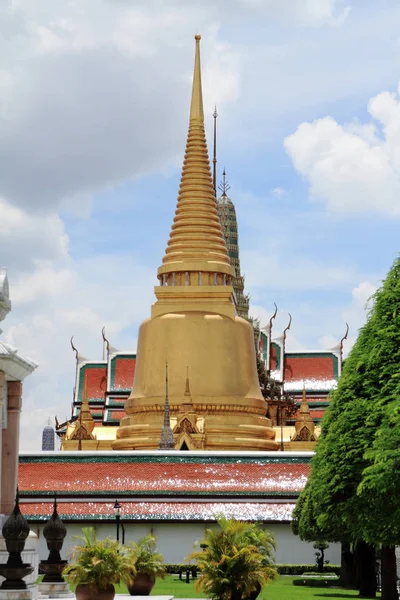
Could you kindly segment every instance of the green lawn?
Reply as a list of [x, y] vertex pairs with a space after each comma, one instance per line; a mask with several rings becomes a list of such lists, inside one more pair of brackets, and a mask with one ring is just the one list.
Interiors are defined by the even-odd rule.
[[[321, 588], [311, 588], [294, 586], [292, 582], [294, 577], [284, 576], [279, 576], [277, 580], [266, 586], [258, 598], [258, 600], [294, 600], [309, 599], [328, 600], [343, 599], [359, 597], [357, 591]], [[158, 578], [151, 595], [172, 595], [177, 598], [204, 598], [205, 596], [200, 592], [196, 591], [195, 586], [192, 579], [188, 585], [185, 581], [180, 581], [178, 576], [167, 575], [164, 580]], [[127, 589], [125, 585], [115, 586], [117, 593], [127, 594]]]
[[[352, 598], [359, 597], [357, 591], [321, 588], [310, 588], [294, 586], [292, 582], [294, 578], [286, 576], [279, 576], [277, 580], [266, 586], [260, 595], [258, 600], [292, 600], [307, 599], [332, 600], [338, 598]], [[184, 581], [180, 581], [177, 576], [167, 576], [164, 580], [158, 579], [151, 595], [172, 595], [178, 598], [200, 598], [205, 596], [196, 590], [192, 580], [188, 585]]]

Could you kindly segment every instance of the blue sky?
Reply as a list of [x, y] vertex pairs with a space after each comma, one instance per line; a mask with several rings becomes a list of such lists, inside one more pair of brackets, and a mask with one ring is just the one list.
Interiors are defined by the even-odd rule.
[[400, 102], [397, 88], [400, 78], [400, 7], [397, 1], [339, 0], [192, 0], [85, 0], [75, 1], [17, 0], [0, 4], [0, 17], [9, 31], [0, 42], [0, 256], [9, 273], [13, 311], [3, 325], [5, 339], [41, 365], [26, 382], [22, 429], [22, 449], [38, 449], [41, 428], [54, 413], [61, 419], [69, 415], [75, 366], [68, 340], [73, 334], [79, 351], [88, 358], [101, 358], [101, 329], [104, 324], [113, 347], [134, 350], [139, 323], [149, 315], [157, 271], [166, 245], [175, 207], [188, 122], [195, 31], [201, 32], [204, 102], [210, 141], [214, 103], [218, 108], [218, 172], [226, 168], [238, 216], [242, 268], [252, 303], [251, 313], [266, 323], [276, 301], [280, 309], [274, 333], [281, 334], [290, 311], [294, 319], [287, 346], [292, 350], [330, 348], [342, 337], [348, 320], [351, 332], [348, 350], [365, 318], [365, 304], [398, 253], [400, 149]]

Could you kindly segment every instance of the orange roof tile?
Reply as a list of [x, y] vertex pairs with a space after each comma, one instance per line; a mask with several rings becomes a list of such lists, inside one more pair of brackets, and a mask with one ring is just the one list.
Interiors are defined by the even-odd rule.
[[[234, 517], [241, 520], [274, 521], [290, 521], [295, 503], [241, 502], [230, 503], [222, 502], [126, 502], [120, 501], [121, 506], [122, 520], [180, 520], [187, 521], [206, 520], [214, 521], [217, 515], [223, 515], [227, 517]], [[114, 502], [62, 502], [58, 503], [58, 511], [62, 520], [92, 520], [96, 519], [107, 520], [114, 520]], [[53, 504], [49, 502], [38, 502], [33, 503], [21, 502], [20, 507], [23, 515], [29, 520], [47, 520], [53, 511]]]
[[285, 381], [314, 379], [319, 380], [330, 380], [335, 379], [334, 365], [332, 356], [309, 355], [299, 356], [294, 356], [286, 355], [285, 364]]
[[44, 457], [36, 462], [32, 460], [21, 460], [19, 468], [19, 488], [22, 494], [31, 494], [35, 492], [69, 494], [132, 493], [150, 495], [164, 493], [169, 495], [212, 495], [297, 494], [304, 487], [310, 469], [308, 460], [296, 461], [285, 459], [269, 461], [255, 460], [249, 463], [239, 459], [232, 461], [220, 459], [206, 462], [196, 461], [174, 461], [142, 460], [138, 461], [105, 459], [91, 460], [75, 460], [61, 455], [61, 460], [53, 461]]

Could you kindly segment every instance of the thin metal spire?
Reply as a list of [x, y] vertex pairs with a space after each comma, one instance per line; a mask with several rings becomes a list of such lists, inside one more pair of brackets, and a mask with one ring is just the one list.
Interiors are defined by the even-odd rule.
[[215, 109], [213, 115], [214, 120], [213, 137], [213, 185], [215, 196], [216, 198], [217, 196], [217, 187], [216, 183], [217, 171], [216, 169], [217, 163], [217, 119], [218, 115], [217, 110], [215, 105]]
[[161, 434], [160, 440], [159, 449], [166, 450], [171, 450], [175, 449], [175, 444], [172, 430], [170, 424], [170, 411], [169, 407], [168, 386], [168, 363], [166, 360], [166, 392], [165, 399], [164, 418], [164, 422]]
[[231, 186], [229, 184], [226, 179], [226, 172], [225, 167], [223, 173], [223, 178], [222, 183], [218, 186], [222, 193], [222, 196], [225, 197], [227, 196], [227, 193]]

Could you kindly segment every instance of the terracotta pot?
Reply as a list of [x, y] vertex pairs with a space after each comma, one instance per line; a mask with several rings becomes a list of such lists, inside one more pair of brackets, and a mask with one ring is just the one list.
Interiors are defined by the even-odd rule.
[[135, 578], [134, 583], [127, 586], [129, 591], [130, 595], [137, 596], [145, 596], [150, 595], [150, 593], [155, 584], [155, 576], [151, 577], [142, 573], [138, 573]]
[[79, 584], [76, 588], [76, 600], [113, 600], [115, 596], [115, 588], [111, 583], [107, 588], [100, 590], [95, 587], [89, 585], [83, 584]]

